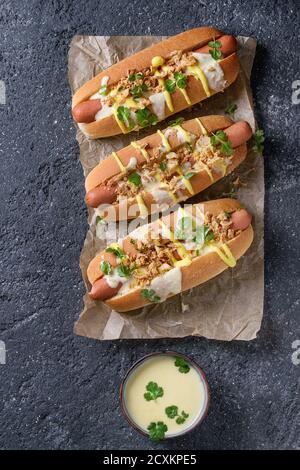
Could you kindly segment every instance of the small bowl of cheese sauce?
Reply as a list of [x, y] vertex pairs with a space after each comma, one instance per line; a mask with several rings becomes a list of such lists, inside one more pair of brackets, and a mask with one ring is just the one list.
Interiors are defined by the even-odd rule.
[[161, 440], [180, 436], [192, 430], [201, 423], [208, 411], [210, 400], [210, 389], [205, 374], [196, 362], [187, 356], [171, 351], [151, 353], [137, 361], [128, 371], [121, 385], [120, 394], [123, 411], [128, 422], [138, 431], [154, 440]]

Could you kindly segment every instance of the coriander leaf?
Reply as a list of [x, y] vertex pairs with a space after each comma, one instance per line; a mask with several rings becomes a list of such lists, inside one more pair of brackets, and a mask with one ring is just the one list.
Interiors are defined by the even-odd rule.
[[100, 265], [100, 268], [102, 272], [106, 275], [110, 274], [112, 270], [112, 268], [111, 264], [107, 261], [102, 261]]
[[228, 138], [226, 134], [223, 130], [219, 130], [209, 138], [212, 146], [214, 150], [219, 150], [221, 154], [228, 156], [232, 155], [233, 151], [231, 143]]
[[225, 110], [225, 113], [232, 116], [235, 112], [237, 109], [237, 105], [235, 104], [231, 104], [227, 106]]
[[184, 122], [184, 118], [183, 117], [179, 117], [174, 120], [171, 120], [168, 124], [169, 127], [173, 127], [179, 125], [183, 122]]
[[264, 148], [264, 140], [265, 142], [264, 131], [262, 130], [258, 130], [253, 134], [253, 138], [255, 143], [252, 148], [258, 155], [262, 156]]
[[225, 216], [228, 218], [232, 217], [231, 216], [231, 212], [225, 211], [224, 212]]
[[176, 90], [176, 82], [175, 80], [167, 79], [165, 82], [165, 89], [171, 94], [175, 92]]
[[144, 77], [144, 74], [141, 72], [137, 72], [135, 76], [136, 80], [141, 79], [145, 78]]
[[159, 168], [160, 166], [161, 171], [166, 171], [167, 167], [167, 166], [166, 162], [160, 162]]
[[107, 93], [108, 89], [107, 85], [102, 85], [99, 92], [101, 94], [99, 95], [105, 96]]
[[139, 109], [136, 111], [135, 112], [138, 123], [140, 126], [141, 127], [145, 127], [149, 125], [153, 125], [157, 124], [158, 120], [157, 116], [149, 111], [147, 108], [142, 108], [144, 109]]
[[117, 272], [120, 277], [123, 277], [128, 278], [130, 275], [132, 271], [129, 267], [124, 265], [125, 264], [120, 264], [117, 268]]
[[128, 177], [128, 180], [129, 182], [137, 187], [141, 186], [142, 182], [141, 181], [141, 177], [138, 173], [134, 172], [135, 173], [131, 173]]
[[128, 81], [133, 82], [136, 80], [136, 74], [130, 74], [128, 77]]
[[158, 398], [163, 396], [164, 395], [164, 391], [162, 387], [159, 387], [157, 383], [152, 381], [151, 381], [147, 384], [146, 389], [148, 391], [144, 394], [144, 398], [148, 401], [155, 400]]
[[118, 119], [124, 123], [129, 130], [133, 129], [134, 125], [133, 121], [132, 121], [130, 112], [129, 108], [128, 108], [124, 106], [119, 106], [117, 109], [117, 113]]
[[187, 87], [187, 76], [180, 72], [174, 72], [174, 76], [176, 83], [177, 87], [182, 89]]
[[184, 412], [185, 411], [182, 411], [180, 416], [177, 417], [176, 422], [178, 424], [183, 424], [189, 416], [189, 414]]
[[96, 218], [96, 225], [101, 224], [106, 224], [105, 220], [99, 215], [97, 215]]
[[220, 41], [215, 40], [209, 42], [208, 45], [210, 49], [209, 52], [212, 57], [214, 60], [218, 60], [222, 58], [222, 53], [219, 49], [223, 46], [222, 45]]
[[192, 218], [188, 217], [183, 217], [177, 222], [174, 235], [176, 239], [181, 240], [185, 240], [189, 239], [193, 230], [193, 222]]
[[143, 298], [155, 303], [160, 302], [161, 298], [157, 295], [153, 289], [143, 289], [142, 288], [141, 293], [142, 298]]
[[140, 84], [142, 85], [137, 85], [130, 90], [131, 95], [135, 98], [135, 99], [140, 97], [143, 96], [144, 92], [145, 92], [149, 89], [148, 88], [146, 84]]
[[166, 406], [165, 411], [166, 415], [171, 419], [174, 419], [178, 414], [178, 407], [174, 405], [171, 406], [167, 407]]
[[149, 432], [149, 436], [151, 440], [155, 441], [159, 441], [164, 439], [166, 431], [167, 433], [168, 428], [166, 424], [160, 421], [156, 423], [155, 422], [151, 422], [149, 426], [147, 428]]
[[108, 247], [105, 251], [109, 253], [110, 251], [110, 253], [114, 253], [117, 257], [122, 259], [122, 258], [126, 257], [126, 255], [121, 248], [117, 247], [118, 248]]
[[187, 173], [183, 176], [187, 179], [190, 179], [195, 175], [198, 173], [191, 171]]
[[188, 363], [184, 358], [180, 357], [176, 357], [175, 359], [175, 363], [174, 363], [176, 367], [178, 367], [179, 372], [183, 373], [187, 373], [190, 371], [190, 367]]

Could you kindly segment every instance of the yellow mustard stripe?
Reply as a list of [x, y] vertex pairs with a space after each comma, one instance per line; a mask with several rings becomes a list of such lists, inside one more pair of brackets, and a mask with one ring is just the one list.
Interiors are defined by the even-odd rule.
[[214, 179], [211, 171], [207, 165], [205, 163], [201, 162], [201, 164], [203, 168], [207, 173], [212, 182], [214, 182]]
[[115, 105], [114, 107], [114, 116], [116, 120], [116, 121], [120, 128], [123, 134], [125, 134], [129, 132], [129, 131], [124, 124], [118, 117], [117, 111], [117, 107]]
[[[174, 112], [174, 109], [172, 99], [170, 94], [165, 88], [165, 82], [164, 78], [160, 77], [161, 78], [158, 78], [159, 85], [162, 87], [164, 91], [163, 92], [165, 100], [165, 101], [170, 112]], [[155, 74], [156, 76], [160, 74], [156, 72]]]
[[190, 99], [187, 93], [186, 89], [182, 88], [179, 88], [180, 91], [183, 95], [187, 103], [190, 105], [192, 104]]
[[146, 217], [148, 214], [148, 210], [143, 199], [141, 195], [137, 195], [136, 198], [136, 200], [138, 204], [140, 212], [140, 214], [142, 217]]
[[163, 133], [159, 130], [157, 132], [161, 138], [163, 146], [165, 147], [166, 151], [170, 151], [171, 149], [171, 147], [168, 140]]
[[173, 242], [176, 247], [179, 254], [183, 259], [190, 259], [190, 257], [187, 251], [183, 245], [177, 240], [176, 241], [174, 233], [164, 224], [164, 223], [160, 218], [159, 221], [159, 222], [162, 228], [166, 233], [167, 237]]
[[177, 173], [181, 176], [183, 182], [186, 188], [189, 192], [192, 195], [196, 194], [195, 193], [193, 188], [190, 182], [187, 178], [185, 178], [180, 167], [177, 167], [176, 169]]
[[131, 141], [131, 145], [135, 148], [140, 151], [140, 152], [147, 162], [149, 162], [150, 158], [148, 153], [145, 148], [141, 147], [137, 142], [133, 141], [132, 143]]
[[120, 160], [116, 152], [112, 152], [112, 154], [114, 157], [121, 171], [122, 172], [126, 172], [126, 169]]
[[211, 96], [211, 92], [210, 92], [207, 79], [200, 65], [198, 64], [196, 65], [195, 65], [187, 67], [187, 72], [191, 73], [193, 75], [200, 81], [207, 96], [207, 97]]
[[200, 127], [201, 131], [203, 135], [207, 135], [207, 131], [203, 125], [200, 119], [199, 118], [195, 118]]
[[212, 244], [211, 246], [212, 250], [216, 252], [225, 264], [226, 264], [230, 267], [234, 267], [236, 264], [236, 260], [233, 255], [228, 246], [224, 243], [225, 244], [222, 244], [220, 248]]
[[190, 143], [191, 143], [191, 136], [189, 132], [185, 130], [182, 126], [178, 125], [174, 126], [176, 128], [184, 135], [185, 141], [185, 142]]

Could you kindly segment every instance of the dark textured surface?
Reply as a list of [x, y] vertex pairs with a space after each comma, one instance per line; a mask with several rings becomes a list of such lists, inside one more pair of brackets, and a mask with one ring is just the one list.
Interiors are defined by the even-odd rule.
[[[1, 321], [0, 340], [6, 341], [7, 365], [0, 365], [0, 448], [93, 448], [108, 449], [151, 448], [152, 444], [129, 428], [121, 415], [118, 400], [118, 388], [121, 378], [131, 363], [145, 353], [169, 347], [193, 355], [206, 371], [212, 390], [212, 407], [203, 425], [185, 438], [158, 444], [154, 448], [175, 449], [273, 448], [288, 449], [300, 447], [299, 376], [300, 366], [292, 363], [292, 342], [300, 338], [299, 317], [300, 261], [299, 218], [299, 105], [292, 105], [292, 81], [299, 79], [299, 1], [293, 1], [129, 1], [38, 1], [24, 2], [7, 0], [0, 3], [0, 78], [6, 85], [7, 105], [0, 105], [1, 127], [0, 149], [1, 163]], [[225, 343], [196, 338], [178, 340], [99, 342], [73, 336], [73, 322], [82, 308], [83, 285], [78, 265], [79, 255], [87, 227], [83, 180], [74, 128], [70, 116], [70, 95], [67, 79], [67, 54], [70, 41], [74, 34], [173, 34], [205, 23], [212, 24], [228, 32], [257, 37], [259, 43], [252, 80], [257, 116], [267, 135], [265, 155], [266, 183], [266, 271], [265, 312], [261, 331], [256, 341]]]

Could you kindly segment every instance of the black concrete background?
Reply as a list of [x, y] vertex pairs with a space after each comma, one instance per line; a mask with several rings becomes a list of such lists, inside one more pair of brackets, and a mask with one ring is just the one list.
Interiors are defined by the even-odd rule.
[[[299, 323], [300, 254], [299, 231], [299, 105], [292, 104], [292, 81], [299, 79], [299, 1], [156, 1], [22, 1], [2, 0], [0, 11], [0, 79], [5, 82], [7, 105], [0, 105], [1, 209], [1, 339], [6, 345], [6, 365], [0, 365], [0, 448], [96, 449], [294, 449], [300, 446], [299, 421], [299, 366], [292, 363], [292, 343], [300, 338]], [[70, 115], [70, 94], [67, 78], [67, 54], [70, 41], [74, 34], [172, 34], [203, 24], [212, 24], [227, 32], [258, 37], [258, 46], [252, 81], [257, 117], [267, 136], [265, 153], [266, 191], [265, 235], [266, 247], [265, 312], [261, 331], [256, 341], [224, 343], [197, 338], [175, 340], [99, 342], [73, 336], [73, 323], [82, 307], [83, 285], [78, 265], [79, 256], [87, 228], [87, 216], [84, 201], [84, 183], [74, 129]], [[184, 438], [154, 445], [130, 429], [121, 415], [118, 400], [118, 389], [121, 378], [134, 360], [149, 352], [169, 347], [190, 354], [204, 367], [212, 389], [212, 405], [209, 415], [201, 427]]]

